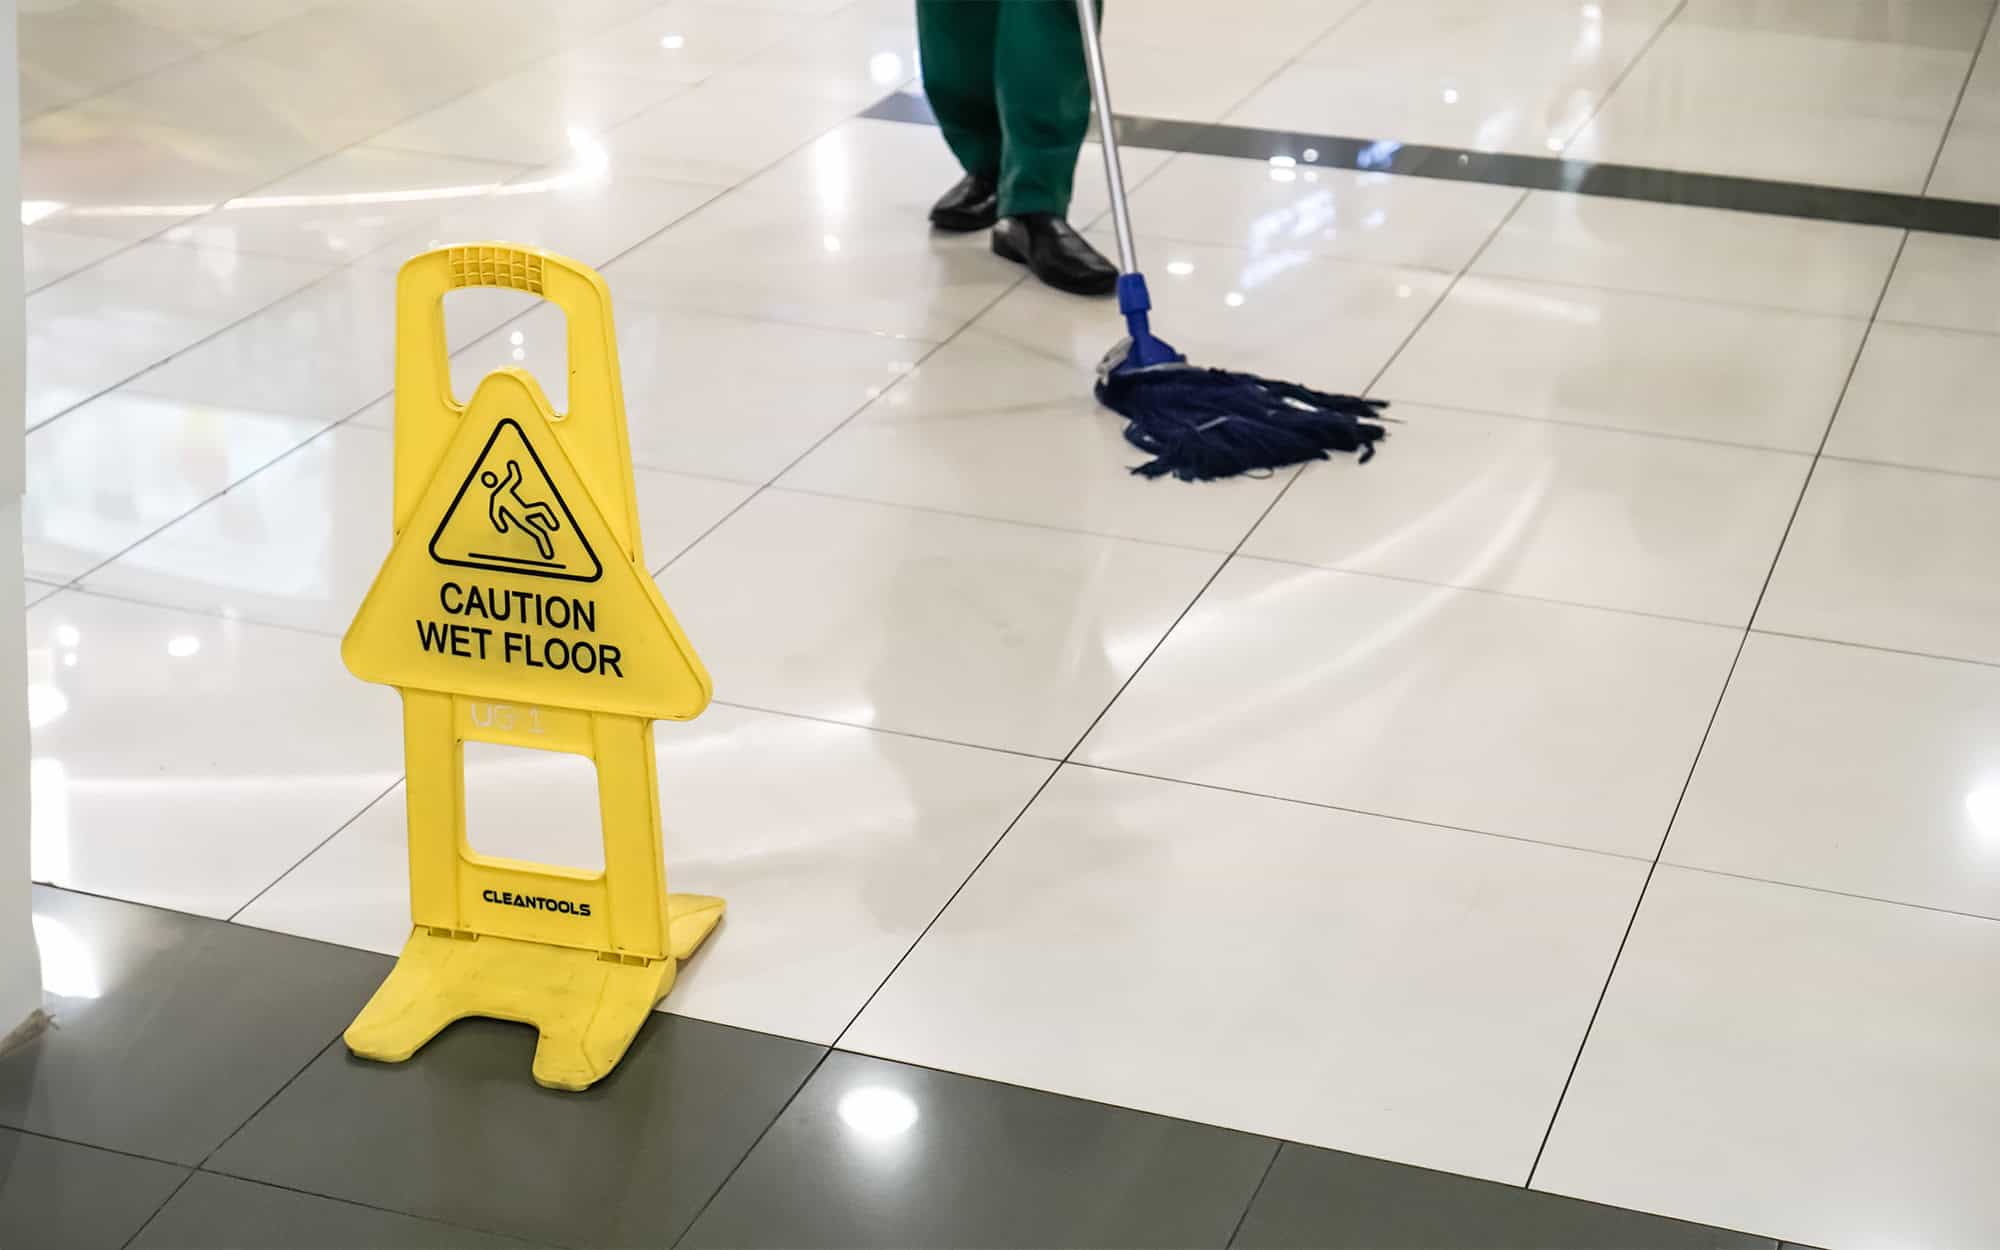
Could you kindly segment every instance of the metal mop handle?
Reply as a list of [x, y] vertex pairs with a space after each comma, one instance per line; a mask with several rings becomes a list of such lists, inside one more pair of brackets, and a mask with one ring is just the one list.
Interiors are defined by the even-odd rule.
[[1115, 131], [1115, 126], [1094, 0], [1076, 0], [1094, 102], [1100, 126], [1111, 209], [1122, 272], [1136, 275], [1138, 264]]

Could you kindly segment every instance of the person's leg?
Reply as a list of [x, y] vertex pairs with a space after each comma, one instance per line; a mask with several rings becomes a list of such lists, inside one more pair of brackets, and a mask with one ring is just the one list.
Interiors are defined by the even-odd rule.
[[1002, 0], [915, 0], [924, 89], [945, 140], [968, 177], [942, 198], [932, 212], [932, 222], [947, 229], [968, 230], [991, 224], [995, 213], [994, 192], [1001, 172], [1004, 144], [995, 81], [996, 45]]
[[999, 212], [1004, 216], [1039, 214], [1067, 215], [1077, 158], [1089, 126], [1091, 95], [1075, 0], [1001, 0], [996, 69], [999, 118], [1004, 137]]
[[996, 74], [1004, 146], [993, 249], [1000, 256], [1027, 264], [1038, 277], [1052, 286], [1079, 294], [1106, 295], [1114, 289], [1118, 271], [1071, 228], [1066, 220], [1078, 155], [1089, 125], [1091, 90], [1075, 0], [1002, 0]]

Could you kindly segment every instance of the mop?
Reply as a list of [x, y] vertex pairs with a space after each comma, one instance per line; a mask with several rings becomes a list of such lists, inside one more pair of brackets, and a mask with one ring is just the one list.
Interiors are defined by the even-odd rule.
[[1365, 464], [1385, 430], [1373, 421], [1387, 402], [1322, 392], [1294, 383], [1194, 365], [1150, 330], [1150, 296], [1139, 266], [1127, 202], [1094, 0], [1076, 0], [1101, 138], [1121, 272], [1116, 291], [1128, 334], [1100, 363], [1095, 391], [1098, 401], [1126, 419], [1126, 440], [1155, 458], [1131, 470], [1150, 479], [1170, 475], [1185, 481], [1208, 480], [1328, 458], [1328, 451], [1357, 452]]

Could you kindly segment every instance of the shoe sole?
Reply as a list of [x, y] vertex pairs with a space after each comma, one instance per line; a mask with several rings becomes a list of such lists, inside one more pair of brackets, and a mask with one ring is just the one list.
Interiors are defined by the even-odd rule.
[[[1082, 296], [1099, 296], [1111, 294], [1116, 288], [1116, 275], [1096, 285], [1054, 281], [1037, 272], [1036, 277], [1052, 288]], [[991, 243], [991, 249], [994, 254], [1004, 259], [1032, 268], [1032, 264], [1024, 254], [1002, 235], [994, 234]]]

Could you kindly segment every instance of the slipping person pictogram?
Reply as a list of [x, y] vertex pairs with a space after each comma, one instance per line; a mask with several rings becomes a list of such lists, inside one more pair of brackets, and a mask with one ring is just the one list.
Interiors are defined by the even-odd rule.
[[552, 508], [545, 502], [530, 502], [522, 497], [519, 490], [523, 477], [519, 461], [508, 459], [504, 480], [489, 469], [480, 473], [480, 482], [490, 490], [488, 516], [495, 530], [503, 536], [515, 528], [521, 529], [534, 541], [543, 561], [553, 561], [555, 550], [551, 537], [562, 527]]

